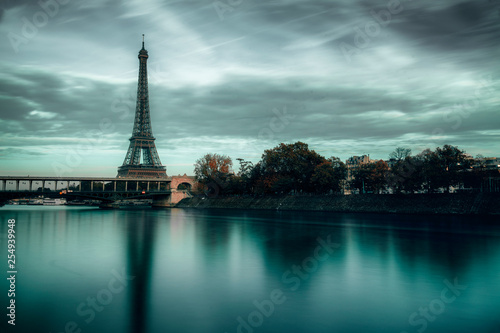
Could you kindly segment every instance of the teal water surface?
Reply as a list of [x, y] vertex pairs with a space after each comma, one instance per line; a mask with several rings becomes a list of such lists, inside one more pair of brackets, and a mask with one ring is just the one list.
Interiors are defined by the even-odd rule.
[[[102, 210], [86, 207], [7, 206], [0, 208], [0, 252], [2, 259], [2, 332], [209, 332], [263, 332], [489, 332], [500, 332], [500, 220], [491, 217], [413, 216], [400, 215], [220, 210], [139, 210]], [[8, 325], [7, 236], [7, 220], [16, 219], [16, 326]]]

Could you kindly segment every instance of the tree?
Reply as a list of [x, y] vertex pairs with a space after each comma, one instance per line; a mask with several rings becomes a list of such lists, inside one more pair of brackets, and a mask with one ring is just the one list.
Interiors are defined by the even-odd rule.
[[195, 166], [195, 176], [198, 182], [204, 186], [205, 190], [213, 194], [219, 193], [220, 190], [228, 186], [228, 179], [232, 165], [232, 161], [230, 157], [223, 155], [208, 153], [196, 161]]
[[326, 161], [324, 157], [318, 154], [314, 150], [310, 150], [307, 144], [301, 142], [297, 142], [292, 144], [286, 144], [282, 143], [273, 149], [265, 150], [261, 160], [259, 170], [261, 172], [259, 185], [263, 187], [264, 191], [269, 193], [278, 192], [286, 193], [292, 190], [307, 192], [312, 192], [314, 189], [311, 183], [311, 178], [315, 170], [316, 166]]
[[336, 180], [334, 168], [332, 166], [332, 162], [327, 161], [317, 165], [311, 178], [311, 184], [315, 187], [315, 192], [322, 193], [327, 193], [332, 190], [336, 192], [340, 190], [339, 182]]
[[408, 167], [412, 165], [409, 164], [411, 153], [411, 149], [401, 147], [397, 147], [394, 151], [389, 154], [389, 158], [391, 165], [391, 169], [387, 174], [387, 181], [388, 187], [392, 189], [396, 193], [401, 193], [403, 186], [404, 182], [407, 180], [407, 176], [409, 172]]
[[426, 149], [414, 157], [407, 158], [411, 165], [411, 171], [404, 183], [404, 187], [408, 190], [413, 191], [425, 188], [428, 193], [435, 192], [441, 188], [448, 192], [450, 187], [457, 185], [463, 182], [466, 170], [470, 168], [470, 163], [464, 151], [461, 150], [456, 147], [445, 144], [442, 148], [438, 147], [433, 151]]
[[342, 181], [346, 178], [347, 174], [347, 169], [344, 163], [337, 157], [331, 157], [326, 161], [320, 164], [315, 167], [314, 172], [311, 178], [311, 184], [314, 188], [315, 192], [322, 193], [327, 193], [331, 191], [336, 192], [340, 192], [342, 188]]
[[435, 159], [432, 161], [437, 164], [432, 167], [435, 167], [437, 176], [435, 180], [436, 185], [444, 188], [447, 193], [449, 191], [449, 187], [458, 185], [463, 179], [463, 171], [469, 168], [470, 164], [464, 151], [458, 149], [458, 147], [449, 145], [445, 145], [441, 148], [437, 147], [435, 151]]
[[384, 160], [380, 160], [372, 163], [363, 164], [354, 170], [354, 178], [351, 182], [351, 187], [359, 189], [361, 193], [371, 192], [378, 193], [385, 188], [386, 182], [387, 177], [386, 176], [389, 169], [387, 164]]
[[395, 160], [398, 162], [403, 160], [407, 157], [411, 156], [411, 149], [407, 148], [399, 147], [397, 147], [394, 151], [389, 154], [389, 159]]
[[427, 148], [417, 155], [417, 157], [421, 163], [420, 172], [418, 175], [418, 180], [421, 182], [422, 188], [427, 189], [427, 192], [430, 193], [436, 190], [438, 186], [436, 180], [439, 176], [438, 171], [440, 171], [436, 169], [437, 161], [437, 156], [434, 152]]
[[385, 188], [386, 182], [386, 175], [389, 169], [389, 168], [386, 162], [382, 160], [380, 160], [373, 163], [373, 168], [372, 173], [370, 177], [371, 186], [373, 187], [374, 193], [379, 193]]
[[241, 158], [237, 158], [237, 159], [240, 164], [238, 175], [242, 177], [246, 177], [249, 178], [253, 168], [254, 167], [252, 162], [250, 161], [245, 161], [245, 160]]
[[328, 161], [332, 163], [332, 166], [336, 172], [338, 179], [343, 180], [347, 177], [347, 167], [344, 162], [341, 161], [340, 158], [333, 156], [329, 158]]
[[369, 183], [369, 176], [371, 172], [371, 165], [369, 164], [362, 164], [358, 166], [353, 170], [352, 171], [352, 179], [350, 182], [350, 187], [353, 189], [358, 189], [360, 193], [364, 193], [372, 190]]
[[423, 160], [420, 155], [415, 156], [407, 156], [403, 159], [394, 163], [388, 172], [386, 181], [389, 188], [393, 189], [394, 193], [400, 193], [403, 191], [410, 193], [421, 190], [423, 181], [422, 178], [422, 168]]
[[348, 172], [347, 167], [344, 162], [343, 162], [337, 157], [333, 156], [328, 159], [328, 161], [332, 163], [332, 166], [334, 170], [334, 175], [335, 179], [334, 182], [333, 191], [338, 192], [340, 192], [343, 187], [343, 184], [347, 177]]
[[238, 173], [229, 177], [228, 182], [229, 184], [225, 192], [232, 194], [246, 194], [251, 193], [252, 189], [252, 175], [254, 167], [253, 163], [250, 161], [246, 161], [241, 158], [237, 158], [240, 165]]

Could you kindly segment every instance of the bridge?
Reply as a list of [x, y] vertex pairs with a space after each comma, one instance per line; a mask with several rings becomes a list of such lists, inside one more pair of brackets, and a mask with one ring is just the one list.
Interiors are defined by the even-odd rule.
[[190, 195], [190, 191], [195, 182], [194, 176], [179, 176], [160, 178], [117, 178], [95, 177], [53, 177], [27, 176], [23, 177], [9, 176], [0, 176], [0, 206], [4, 204], [9, 200], [17, 198], [33, 198], [41, 195], [52, 198], [66, 198], [70, 200], [81, 199], [101, 200], [101, 207], [106, 208], [116, 207], [116, 202], [120, 200], [141, 199], [152, 199], [153, 207], [173, 207], [176, 203]]

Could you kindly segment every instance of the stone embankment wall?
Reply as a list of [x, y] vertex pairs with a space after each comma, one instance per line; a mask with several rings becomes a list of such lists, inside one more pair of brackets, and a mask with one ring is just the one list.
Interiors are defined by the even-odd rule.
[[187, 198], [178, 203], [175, 207], [186, 208], [211, 208], [234, 209], [256, 209], [320, 211], [345, 212], [390, 213], [415, 214], [500, 214], [500, 193], [481, 193], [463, 194], [429, 194], [407, 195], [375, 195], [371, 194], [361, 195], [345, 195], [281, 196], [247, 197], [241, 196], [207, 198], [199, 197]]

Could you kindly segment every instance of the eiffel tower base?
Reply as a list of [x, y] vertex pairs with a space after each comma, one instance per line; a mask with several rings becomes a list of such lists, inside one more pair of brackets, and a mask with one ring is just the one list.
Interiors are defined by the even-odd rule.
[[167, 176], [166, 171], [166, 167], [162, 166], [155, 167], [153, 166], [145, 166], [129, 165], [119, 167], [117, 177], [120, 178], [166, 178]]

